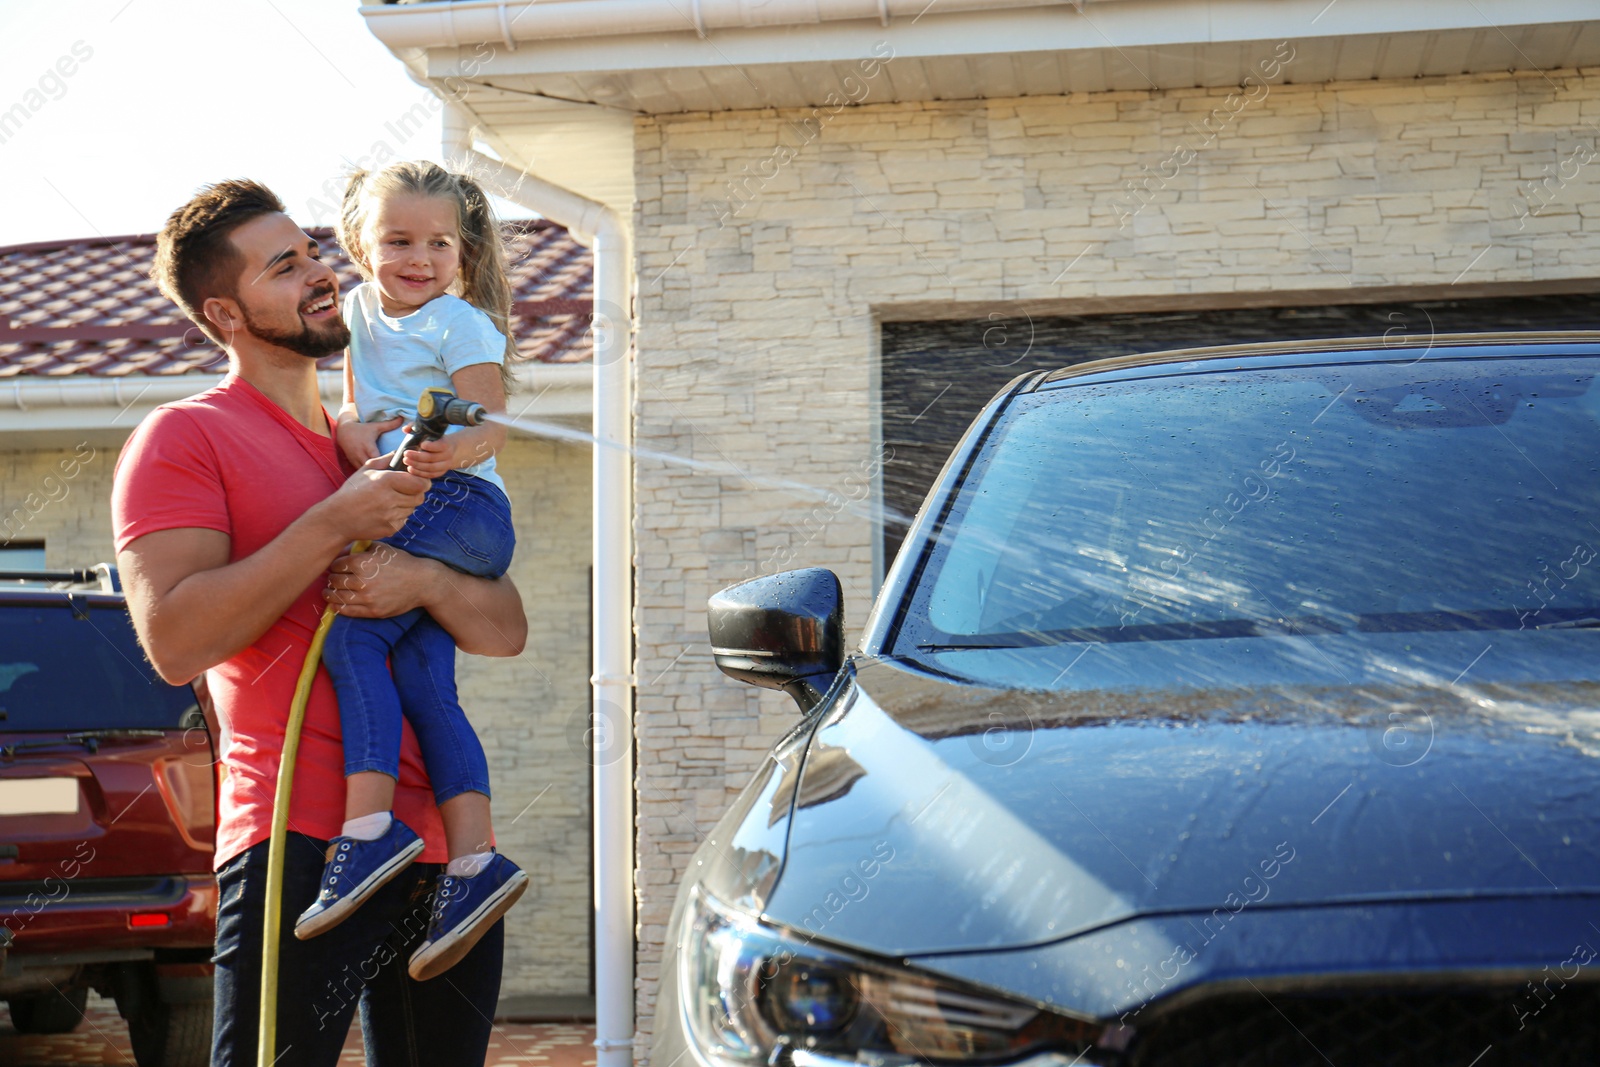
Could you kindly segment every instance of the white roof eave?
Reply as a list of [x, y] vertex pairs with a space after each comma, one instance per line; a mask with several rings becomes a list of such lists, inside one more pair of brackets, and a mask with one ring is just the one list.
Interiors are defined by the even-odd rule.
[[725, 70], [730, 66], [819, 63], [861, 59], [874, 41], [888, 40], [897, 56], [988, 55], [1044, 51], [1107, 52], [1289, 40], [1312, 46], [1318, 41], [1405, 34], [1505, 32], [1505, 28], [1592, 23], [1600, 13], [1592, 0], [1549, 0], [1533, 6], [1522, 0], [1476, 0], [1472, 3], [1398, 3], [1388, 0], [964, 0], [505, 0], [361, 6], [368, 28], [393, 52], [416, 63], [417, 49], [428, 51], [428, 77], [436, 80], [453, 76], [475, 82], [506, 75], [603, 73], [636, 70]]
[[[79, 438], [94, 444], [120, 443], [155, 407], [195, 395], [222, 382], [223, 375], [188, 374], [169, 376], [131, 375], [113, 378], [16, 376], [0, 384], [0, 450], [58, 447]], [[561, 364], [527, 363], [517, 366], [518, 388], [510, 399], [510, 407], [525, 417], [587, 424], [591, 409], [593, 366], [588, 363]], [[318, 373], [319, 391], [325, 403], [337, 406], [342, 398], [342, 374], [336, 370]]]
[[1294, 59], [1280, 79], [1297, 84], [1600, 67], [1600, 7], [1592, 0], [1475, 0], [1471, 3], [1400, 3], [1384, 0], [1063, 0], [1043, 6], [1023, 0], [503, 0], [361, 7], [370, 30], [439, 90], [472, 106], [486, 135], [497, 135], [542, 169], [561, 164], [575, 136], [608, 160], [560, 177], [615, 206], [631, 196], [631, 166], [602, 181], [627, 138], [589, 131], [611, 130], [614, 117], [909, 102], [1243, 86], [1281, 51]]
[[[412, 48], [459, 47], [496, 41], [515, 51], [518, 42], [681, 32], [703, 38], [714, 31], [869, 19], [886, 26], [891, 19], [920, 17], [931, 5], [925, 0], [767, 0], [762, 4], [743, 0], [551, 0], [436, 0], [422, 4], [364, 5], [359, 9], [375, 36], [393, 50]], [[998, 10], [1061, 5], [1062, 0], [934, 0], [946, 11]]]

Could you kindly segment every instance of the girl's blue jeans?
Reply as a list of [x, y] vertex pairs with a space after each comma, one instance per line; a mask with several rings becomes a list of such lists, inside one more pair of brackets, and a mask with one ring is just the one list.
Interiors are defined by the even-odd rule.
[[[490, 795], [486, 755], [459, 703], [455, 679], [455, 641], [425, 610], [416, 609], [388, 619], [337, 618], [329, 632], [323, 654], [337, 694], [342, 726], [346, 775], [373, 770], [398, 779], [403, 716], [416, 734], [438, 804], [470, 790]], [[405, 526], [383, 542], [415, 555], [436, 560], [467, 574], [494, 579], [507, 571], [515, 544], [508, 499], [493, 483], [455, 470], [436, 480]]]

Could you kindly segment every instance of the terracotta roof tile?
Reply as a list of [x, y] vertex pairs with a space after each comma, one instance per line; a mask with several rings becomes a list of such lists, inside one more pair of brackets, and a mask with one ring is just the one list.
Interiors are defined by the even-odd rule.
[[[160, 293], [147, 275], [154, 252], [154, 235], [0, 246], [0, 378], [23, 376], [105, 376], [216, 373], [224, 366], [225, 356]], [[585, 362], [593, 356], [588, 313], [593, 297], [591, 254], [562, 227], [543, 221], [512, 223], [506, 228], [515, 311], [513, 323], [519, 352], [525, 358], [548, 362]], [[322, 243], [325, 257], [347, 290], [361, 279], [326, 227], [306, 231]], [[322, 361], [324, 370], [342, 366], [342, 355]], [[24, 338], [7, 341], [5, 331], [27, 328]]]

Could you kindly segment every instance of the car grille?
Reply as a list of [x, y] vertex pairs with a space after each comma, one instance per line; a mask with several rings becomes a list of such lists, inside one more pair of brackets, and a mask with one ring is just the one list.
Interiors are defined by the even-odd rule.
[[1435, 1065], [1462, 1067], [1569, 1067], [1600, 1065], [1600, 987], [1563, 984], [1553, 977], [1535, 992], [1526, 984], [1495, 990], [1354, 993], [1341, 995], [1251, 994], [1207, 999], [1168, 1014], [1143, 1028], [1129, 1058], [1132, 1067], [1368, 1067]]

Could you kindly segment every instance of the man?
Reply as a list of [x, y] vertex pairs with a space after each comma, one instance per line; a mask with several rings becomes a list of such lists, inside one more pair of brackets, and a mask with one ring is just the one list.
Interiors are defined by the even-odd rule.
[[369, 1064], [483, 1064], [499, 987], [504, 928], [497, 925], [443, 981], [413, 982], [405, 963], [426, 932], [432, 883], [446, 857], [444, 832], [414, 737], [407, 727], [394, 811], [427, 843], [421, 858], [374, 895], [350, 920], [313, 941], [292, 938], [293, 918], [315, 899], [329, 840], [341, 830], [345, 786], [337, 704], [327, 674], [319, 669], [307, 710], [293, 781], [282, 902], [265, 900], [265, 876], [275, 784], [294, 685], [325, 600], [352, 616], [383, 618], [425, 607], [467, 653], [519, 655], [527, 632], [519, 596], [510, 581], [473, 578], [384, 546], [381, 559], [344, 556], [350, 542], [394, 534], [422, 499], [430, 482], [374, 460], [353, 473], [342, 461], [317, 389], [316, 361], [346, 346], [335, 275], [271, 191], [251, 181], [230, 181], [206, 188], [171, 216], [158, 238], [154, 278], [187, 315], [228, 351], [230, 374], [219, 387], [159, 409], [138, 427], [119, 459], [112, 501], [118, 560], [140, 642], [163, 679], [182, 684], [205, 672], [221, 729], [216, 863], [219, 885], [213, 1065], [255, 1064], [264, 907], [282, 906], [276, 1054], [285, 1065], [334, 1064], [359, 1001]]

